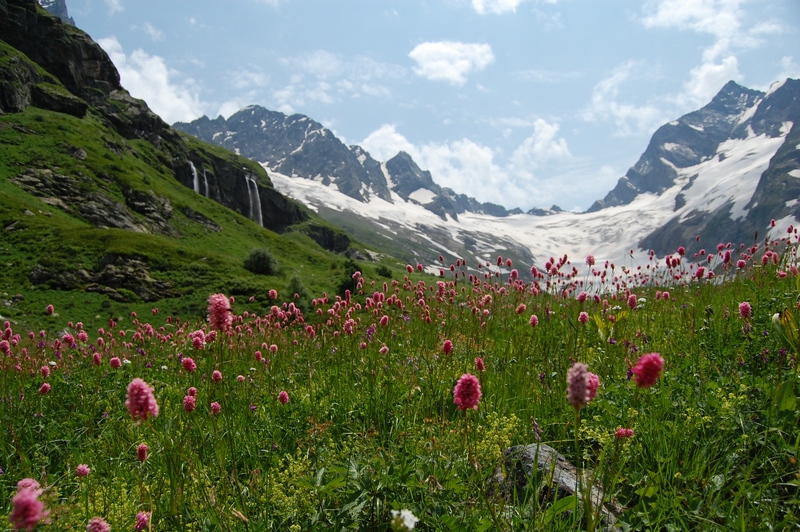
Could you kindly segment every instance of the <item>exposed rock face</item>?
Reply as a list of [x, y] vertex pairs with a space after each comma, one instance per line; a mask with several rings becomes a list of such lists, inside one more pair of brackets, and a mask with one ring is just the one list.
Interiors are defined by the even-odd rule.
[[[92, 272], [82, 269], [61, 271], [57, 268], [41, 263], [35, 265], [30, 274], [31, 283], [46, 285], [53, 289], [72, 290], [80, 288], [90, 292], [99, 292], [118, 302], [129, 302], [137, 297], [145, 301], [155, 301], [172, 295], [172, 286], [167, 282], [153, 279], [145, 262], [137, 258], [106, 254], [101, 259], [96, 270]], [[131, 292], [136, 297], [131, 297]]]
[[75, 26], [75, 22], [69, 15], [67, 6], [65, 0], [39, 0], [39, 4], [50, 13], [60, 18], [65, 23]]
[[[32, 0], [0, 0], [0, 112], [22, 112], [28, 105], [80, 117], [91, 111], [125, 138], [146, 140], [161, 152], [160, 159], [151, 164], [162, 164], [171, 170], [176, 179], [189, 188], [194, 185], [190, 162], [203, 171], [208, 183], [204, 195], [260, 223], [267, 228], [279, 231], [308, 218], [307, 210], [277, 192], [262, 168], [233, 154], [219, 154], [194, 141], [189, 142], [151, 111], [143, 101], [133, 98], [121, 87], [117, 70], [105, 52], [83, 32], [46, 13]], [[120, 185], [116, 190], [110, 181], [108, 191], [84, 197], [74, 186], [92, 176], [59, 176], [58, 183], [36, 170], [29, 170], [16, 178], [18, 183], [31, 191], [101, 227], [114, 227], [173, 235], [177, 234], [168, 222], [171, 212], [163, 198], [156, 198], [145, 191], [131, 191]], [[125, 197], [124, 203], [113, 198], [120, 193]], [[102, 182], [110, 176], [93, 176]]]

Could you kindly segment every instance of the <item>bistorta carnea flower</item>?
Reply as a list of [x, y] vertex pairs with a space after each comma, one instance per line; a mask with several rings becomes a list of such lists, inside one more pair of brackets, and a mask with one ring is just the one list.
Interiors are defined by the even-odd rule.
[[86, 528], [87, 532], [110, 532], [111, 528], [109, 524], [103, 519], [99, 517], [93, 517], [88, 523]]
[[459, 411], [469, 409], [477, 410], [482, 394], [480, 383], [477, 377], [471, 374], [467, 373], [460, 377], [453, 391], [454, 398], [454, 402], [458, 407]]
[[46, 520], [49, 513], [45, 508], [44, 503], [37, 498], [43, 492], [38, 482], [33, 479], [27, 478], [17, 482], [18, 492], [11, 498], [12, 511], [9, 517], [12, 527], [16, 530], [33, 530], [39, 522]]
[[567, 400], [572, 405], [575, 410], [579, 410], [590, 401], [589, 392], [589, 377], [590, 373], [586, 364], [577, 362], [568, 370], [567, 377]]
[[209, 324], [212, 330], [225, 331], [230, 328], [233, 318], [230, 308], [230, 300], [223, 294], [219, 293], [210, 295], [208, 299], [208, 318]]
[[130, 416], [139, 423], [147, 420], [149, 416], [157, 417], [159, 413], [159, 408], [153, 393], [153, 388], [148, 385], [145, 381], [137, 377], [132, 380], [128, 387], [128, 391], [126, 403]]
[[637, 363], [632, 369], [636, 385], [641, 388], [648, 388], [654, 385], [661, 375], [664, 364], [664, 360], [659, 353], [650, 353], [642, 356]]

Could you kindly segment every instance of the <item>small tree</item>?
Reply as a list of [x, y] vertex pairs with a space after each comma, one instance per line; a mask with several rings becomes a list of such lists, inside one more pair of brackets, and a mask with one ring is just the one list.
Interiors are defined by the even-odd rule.
[[[299, 275], [295, 273], [290, 279], [287, 287], [288, 297], [292, 298], [296, 306], [301, 309], [305, 313], [310, 308], [311, 294], [302, 281]], [[295, 295], [300, 296], [295, 299]]]
[[267, 249], [261, 248], [253, 248], [244, 261], [244, 268], [251, 272], [260, 275], [274, 275], [278, 273], [278, 264], [275, 258]]

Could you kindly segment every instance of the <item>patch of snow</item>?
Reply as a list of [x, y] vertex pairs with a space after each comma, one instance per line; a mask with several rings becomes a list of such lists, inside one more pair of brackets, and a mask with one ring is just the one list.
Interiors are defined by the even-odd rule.
[[736, 125], [742, 124], [748, 120], [753, 117], [758, 108], [759, 104], [762, 100], [758, 99], [755, 104], [748, 108], [742, 113], [737, 121]]
[[784, 121], [782, 124], [780, 131], [781, 135], [785, 136], [789, 133], [793, 126], [793, 122], [789, 121]]
[[765, 98], [767, 98], [772, 94], [782, 87], [786, 82], [788, 78], [782, 79], [784, 80], [774, 82], [771, 84], [765, 96]]
[[676, 120], [669, 122], [668, 126], [669, 125], [672, 126], [676, 126], [680, 124], [680, 122]]
[[789, 176], [797, 178], [800, 178], [800, 169], [795, 169], [788, 172], [788, 174]]
[[436, 196], [436, 194], [430, 190], [425, 188], [422, 188], [415, 191], [409, 195], [409, 199], [413, 200], [423, 205], [427, 204], [433, 201]]
[[755, 137], [756, 135], [750, 124], [749, 123], [746, 129], [747, 133], [747, 138], [749, 139]]
[[794, 207], [796, 205], [800, 202], [800, 200], [796, 199], [792, 200], [785, 202], [785, 206], [788, 208]]
[[701, 125], [686, 124], [691, 128], [695, 130], [700, 132], [704, 132], [704, 127]]

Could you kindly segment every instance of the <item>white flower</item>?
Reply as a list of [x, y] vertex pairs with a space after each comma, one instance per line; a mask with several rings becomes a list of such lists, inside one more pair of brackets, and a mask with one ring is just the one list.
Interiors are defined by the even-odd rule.
[[419, 520], [410, 510], [404, 509], [399, 511], [393, 510], [391, 511], [392, 517], [391, 526], [393, 531], [400, 532], [412, 531]]

